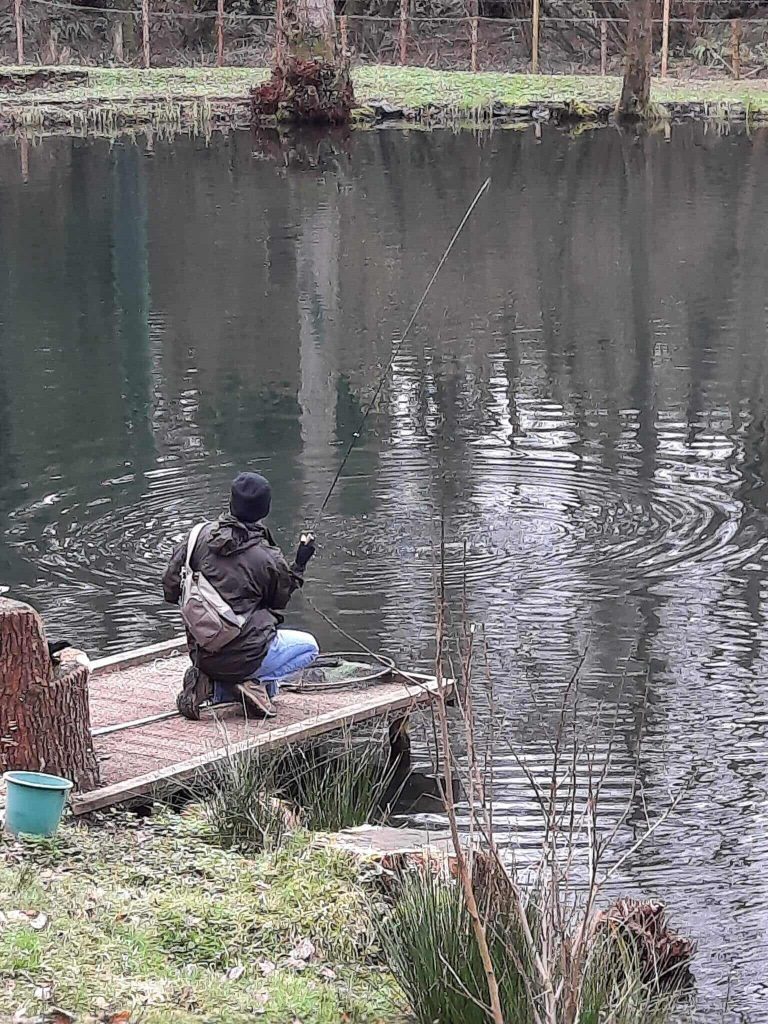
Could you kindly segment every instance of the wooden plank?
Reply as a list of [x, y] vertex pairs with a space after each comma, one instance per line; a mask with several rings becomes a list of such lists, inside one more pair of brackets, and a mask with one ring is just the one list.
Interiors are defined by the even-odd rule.
[[472, 4], [473, 10], [473, 14], [471, 18], [471, 56], [470, 63], [472, 72], [476, 73], [478, 69], [478, 0], [473, 0]]
[[149, 68], [151, 64], [150, 41], [149, 0], [142, 0], [141, 11], [142, 9], [142, 33], [143, 55], [143, 64], [144, 68]]
[[166, 657], [187, 653], [188, 648], [185, 636], [178, 636], [170, 640], [134, 649], [128, 652], [110, 656], [95, 660], [91, 662], [91, 677], [151, 662]]
[[409, 0], [401, 0], [400, 5], [399, 51], [400, 64], [405, 66], [407, 55], [407, 39]]
[[217, 41], [217, 66], [221, 67], [224, 63], [224, 0], [217, 0], [217, 15], [216, 19]]
[[17, 57], [17, 63], [22, 66], [25, 62], [23, 22], [22, 0], [14, 0], [14, 13]]
[[741, 76], [741, 44], [743, 32], [742, 29], [742, 23], [740, 19], [735, 19], [732, 23], [732, 69], [734, 79], [738, 80]]
[[664, 0], [663, 11], [662, 38], [661, 78], [666, 79], [668, 75], [669, 47], [670, 25], [670, 14], [671, 0]]
[[179, 717], [181, 716], [177, 710], [169, 710], [153, 715], [138, 719], [131, 720], [110, 725], [91, 729], [91, 735], [95, 737], [113, 734], [117, 732], [121, 732], [130, 729], [144, 727], [151, 724]]
[[382, 715], [395, 711], [415, 708], [441, 694], [445, 699], [452, 694], [453, 682], [445, 681], [442, 685], [434, 678], [417, 687], [402, 687], [402, 696], [394, 698], [390, 694], [383, 699], [375, 696], [342, 709], [304, 719], [290, 725], [269, 730], [227, 746], [222, 746], [186, 760], [109, 786], [73, 796], [71, 803], [74, 814], [84, 814], [149, 793], [162, 783], [187, 779], [201, 769], [231, 756], [257, 749], [266, 751], [295, 742], [299, 742]]

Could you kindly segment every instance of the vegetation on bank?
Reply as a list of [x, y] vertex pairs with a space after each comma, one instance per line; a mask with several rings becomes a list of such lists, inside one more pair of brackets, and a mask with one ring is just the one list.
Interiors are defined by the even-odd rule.
[[346, 855], [312, 841], [307, 833], [298, 831], [277, 851], [252, 855], [222, 849], [216, 834], [198, 808], [180, 814], [167, 813], [148, 820], [125, 814], [108, 815], [96, 826], [66, 824], [54, 839], [0, 845], [0, 964], [0, 1019], [19, 1021], [101, 1021], [113, 1024], [187, 1024], [193, 1022], [237, 1024], [262, 1020], [267, 1024], [395, 1021], [400, 1017], [393, 982], [379, 967], [371, 892], [365, 891], [354, 864]]
[[[375, 865], [306, 830], [335, 829], [381, 819], [398, 787], [380, 742], [355, 743], [346, 735], [340, 744], [315, 744], [263, 758], [231, 756], [193, 786], [185, 809], [148, 818], [116, 810], [89, 824], [67, 822], [53, 839], [0, 840], [0, 1019], [22, 1024], [178, 1024], [236, 1024], [260, 1018], [272, 1024], [376, 1024], [410, 1020], [422, 1024], [591, 1024], [668, 1024], [687, 986], [693, 943], [669, 929], [662, 904], [619, 901], [605, 911], [597, 908], [605, 846], [597, 827], [598, 780], [592, 804], [576, 815], [579, 788], [565, 775], [565, 807], [553, 798], [542, 801], [547, 826], [539, 868], [529, 867], [525, 884], [496, 854], [492, 841], [469, 851], [459, 834], [453, 797], [446, 797], [445, 808], [454, 838], [448, 858], [384, 854]], [[592, 840], [588, 889], [571, 877], [581, 847], [583, 814]], [[461, 772], [449, 745], [447, 710], [440, 706], [441, 746], [446, 773]], [[469, 811], [481, 835], [484, 810], [470, 795]], [[498, 1009], [491, 1014], [486, 1003], [490, 977], [498, 994]], [[470, 758], [471, 777], [477, 777], [478, 763]]]
[[[190, 68], [162, 69], [90, 68], [86, 84], [65, 84], [55, 89], [33, 89], [19, 93], [0, 94], [0, 122], [9, 121], [11, 127], [52, 125], [93, 130], [147, 123], [184, 128], [195, 122], [237, 123], [236, 111], [246, 122], [250, 116], [248, 94], [251, 87], [266, 80], [268, 71], [261, 68]], [[577, 113], [615, 105], [621, 90], [621, 78], [612, 76], [540, 75], [436, 71], [423, 68], [378, 65], [353, 69], [356, 98], [363, 110], [378, 101], [416, 116], [436, 111], [459, 118], [483, 114], [492, 108], [524, 111], [533, 106], [568, 105]], [[755, 117], [768, 115], [768, 83], [742, 80], [664, 81], [655, 79], [651, 97], [656, 104], [688, 104], [706, 108], [712, 115], [745, 114]]]

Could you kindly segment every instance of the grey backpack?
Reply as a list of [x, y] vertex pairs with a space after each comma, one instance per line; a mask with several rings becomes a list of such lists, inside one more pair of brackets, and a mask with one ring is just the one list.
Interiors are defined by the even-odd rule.
[[191, 558], [201, 531], [206, 524], [202, 523], [193, 528], [188, 539], [185, 563], [181, 575], [181, 594], [180, 605], [182, 617], [189, 632], [200, 647], [209, 652], [217, 652], [240, 635], [246, 617], [236, 614], [202, 572], [192, 570]]

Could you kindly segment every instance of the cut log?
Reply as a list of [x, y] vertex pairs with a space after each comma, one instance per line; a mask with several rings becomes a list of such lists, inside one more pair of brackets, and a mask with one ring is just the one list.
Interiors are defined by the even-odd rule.
[[28, 605], [0, 597], [0, 770], [40, 771], [61, 776], [72, 781], [78, 790], [86, 791], [98, 785], [98, 767], [91, 738], [88, 687], [90, 669], [86, 656], [72, 649], [63, 650], [59, 662], [54, 663], [50, 656], [42, 620], [36, 611]]

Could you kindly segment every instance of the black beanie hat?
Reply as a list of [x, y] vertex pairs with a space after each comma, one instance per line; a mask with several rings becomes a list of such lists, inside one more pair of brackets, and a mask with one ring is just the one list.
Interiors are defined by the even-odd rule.
[[266, 478], [259, 474], [250, 472], [242, 472], [234, 480], [231, 488], [230, 511], [241, 522], [252, 523], [264, 519], [269, 513], [271, 505], [271, 487]]

